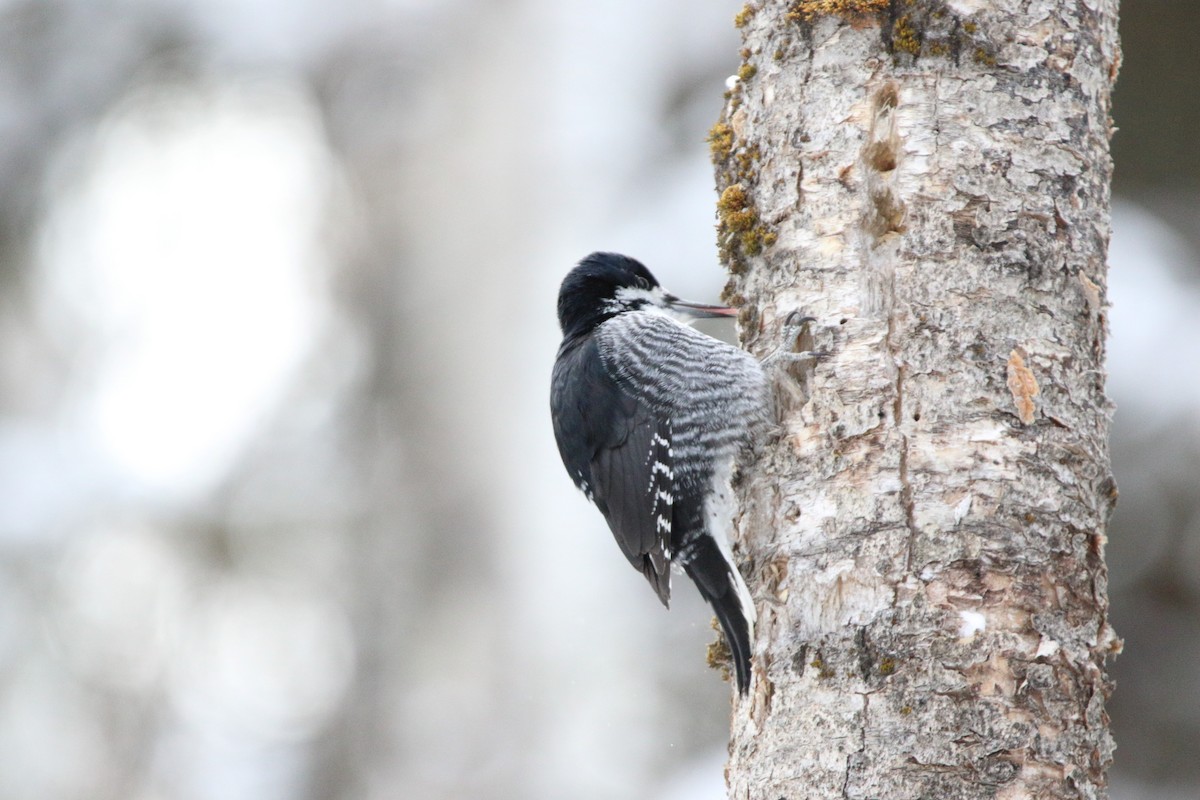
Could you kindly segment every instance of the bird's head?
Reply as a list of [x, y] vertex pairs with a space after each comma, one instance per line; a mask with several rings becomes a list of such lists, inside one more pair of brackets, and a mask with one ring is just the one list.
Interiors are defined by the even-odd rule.
[[722, 306], [700, 304], [682, 300], [666, 291], [644, 265], [632, 258], [614, 253], [597, 252], [586, 257], [567, 275], [561, 286], [558, 299], [558, 317], [564, 336], [584, 334], [605, 320], [622, 313], [636, 311], [659, 312], [679, 318], [736, 317], [736, 310]]

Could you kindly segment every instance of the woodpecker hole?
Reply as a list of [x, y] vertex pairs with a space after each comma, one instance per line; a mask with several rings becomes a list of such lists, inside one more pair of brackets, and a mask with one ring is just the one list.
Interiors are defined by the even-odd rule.
[[864, 160], [874, 169], [880, 172], [888, 172], [894, 170], [897, 165], [897, 149], [891, 141], [878, 141], [868, 146], [864, 155]]

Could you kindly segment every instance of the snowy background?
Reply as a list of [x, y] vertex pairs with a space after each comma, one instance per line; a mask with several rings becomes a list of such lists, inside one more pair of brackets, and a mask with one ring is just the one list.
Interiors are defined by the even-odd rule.
[[[712, 173], [704, 140], [738, 60], [733, 3], [690, 0], [565, 3], [552, 0], [0, 0], [0, 800], [286, 800], [309, 798], [652, 798], [721, 798], [728, 688], [703, 664], [711, 614], [685, 590], [669, 616], [617, 552], [602, 522], [562, 475], [547, 419], [547, 381], [558, 339], [553, 303], [561, 275], [583, 254], [602, 247], [637, 254], [678, 295], [713, 300], [724, 282], [714, 254]], [[1112, 246], [1110, 388], [1119, 406], [1112, 447], [1122, 497], [1111, 532], [1112, 618], [1127, 647], [1115, 664], [1116, 800], [1194, 798], [1200, 785], [1200, 245], [1199, 59], [1200, 9], [1167, 0], [1124, 0], [1126, 59], [1117, 96], [1117, 198]]]

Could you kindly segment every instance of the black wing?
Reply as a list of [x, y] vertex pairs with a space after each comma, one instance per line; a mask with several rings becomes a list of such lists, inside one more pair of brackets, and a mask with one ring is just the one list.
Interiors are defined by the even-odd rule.
[[674, 469], [671, 457], [671, 433], [669, 424], [620, 387], [604, 370], [594, 338], [588, 337], [582, 341], [564, 345], [556, 361], [552, 383], [552, 414], [560, 454], [572, 479], [604, 515], [623, 553], [634, 567], [644, 574], [664, 604], [670, 599], [670, 560], [669, 556], [674, 498]]

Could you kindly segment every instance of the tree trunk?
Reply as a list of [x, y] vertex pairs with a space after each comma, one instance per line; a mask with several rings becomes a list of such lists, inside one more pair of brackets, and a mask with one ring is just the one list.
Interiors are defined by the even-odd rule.
[[1105, 658], [1120, 646], [1106, 620], [1105, 528], [1116, 494], [1108, 458], [1109, 403], [1104, 393], [1106, 251], [1109, 234], [1109, 94], [1118, 64], [1116, 0], [774, 0], [747, 6], [738, 16], [745, 62], [712, 137], [719, 193], [719, 238], [730, 272], [727, 300], [740, 306], [744, 340], [761, 357], [775, 349], [781, 322], [794, 309], [813, 315], [812, 344], [827, 357], [782, 379], [781, 434], [742, 475], [740, 549], [759, 610], [753, 688], [735, 708], [728, 779], [732, 798], [1103, 798], [1113, 746], [1107, 727]]

